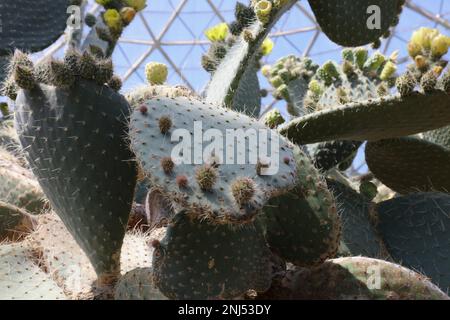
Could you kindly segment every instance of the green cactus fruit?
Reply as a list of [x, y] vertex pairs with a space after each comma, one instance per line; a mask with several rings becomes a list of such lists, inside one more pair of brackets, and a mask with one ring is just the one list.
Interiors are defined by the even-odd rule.
[[115, 289], [115, 300], [167, 300], [167, 297], [164, 296], [155, 285], [153, 279], [153, 273], [151, 268], [137, 268], [131, 271], [130, 271], [121, 277], [118, 282]]
[[[346, 170], [352, 163], [357, 151], [363, 142], [359, 141], [338, 140], [334, 141], [312, 144], [307, 146], [309, 152], [314, 160], [314, 164], [319, 170], [326, 171], [339, 166], [340, 170]], [[340, 164], [348, 164], [342, 167], [341, 168]]]
[[34, 52], [40, 51], [49, 46], [59, 38], [63, 34], [67, 24], [68, 17], [67, 8], [71, 2], [67, 0], [49, 2], [45, 0], [18, 0], [14, 2], [2, 2], [0, 9], [2, 13], [2, 31], [0, 34], [0, 56], [6, 55], [13, 50], [17, 48], [25, 51]]
[[40, 269], [38, 265], [33, 261], [38, 259], [32, 250], [23, 243], [0, 244], [0, 289], [0, 300], [66, 300], [67, 298], [61, 289], [55, 284], [50, 276]]
[[360, 70], [363, 70], [365, 64], [368, 58], [368, 50], [365, 48], [355, 48], [353, 52], [354, 52], [355, 60], [356, 65], [358, 66]]
[[405, 0], [361, 0], [357, 1], [343, 0], [338, 1], [316, 0], [309, 0], [310, 5], [322, 30], [332, 41], [342, 46], [351, 47], [365, 45], [376, 41], [388, 31], [390, 27], [398, 24], [398, 18]]
[[357, 256], [359, 255], [376, 258], [387, 258], [388, 256], [383, 244], [374, 227], [375, 224], [373, 204], [356, 191], [340, 182], [334, 180], [328, 179], [327, 184], [335, 196], [339, 213], [342, 220], [342, 233], [339, 251], [339, 256]]
[[401, 137], [403, 138], [390, 139], [373, 142], [369, 142], [366, 146], [366, 161], [372, 173], [387, 186], [397, 192], [402, 193], [407, 193], [417, 191], [440, 191], [447, 192], [450, 188], [450, 149], [440, 145], [424, 140], [412, 137]]
[[450, 298], [437, 287], [420, 274], [399, 265], [385, 261], [364, 257], [346, 257], [330, 260], [315, 269], [298, 269], [289, 271], [282, 283], [285, 290], [282, 299], [319, 300], [449, 300]]
[[1, 152], [2, 157], [0, 160], [0, 181], [2, 182], [0, 185], [0, 200], [8, 203], [34, 214], [38, 214], [41, 213], [45, 205], [45, 196], [40, 186], [34, 179], [31, 173], [26, 169], [21, 166], [19, 160], [12, 157], [8, 159], [4, 156], [9, 154]]
[[270, 200], [264, 209], [264, 219], [266, 227], [266, 239], [271, 249], [280, 257], [298, 266], [313, 266], [321, 264], [326, 259], [334, 256], [338, 248], [341, 229], [341, 225], [334, 200], [327, 188], [326, 184], [307, 156], [297, 147], [295, 154], [295, 159], [288, 159], [296, 162], [299, 174], [296, 187], [293, 191]]
[[[244, 41], [242, 33], [239, 36], [237, 32], [241, 32], [243, 28], [242, 24], [238, 22], [238, 25], [229, 28], [231, 33], [238, 35], [238, 39], [231, 46], [227, 54], [218, 65], [208, 86], [206, 94], [206, 101], [220, 105], [233, 106], [237, 90], [243, 77], [247, 70], [253, 68], [257, 57], [260, 53], [261, 45], [268, 35], [271, 29], [286, 11], [288, 11], [298, 0], [289, 0], [281, 6], [271, 8], [270, 16], [267, 22], [263, 24], [259, 21], [253, 19], [245, 27], [252, 31], [254, 40], [249, 43]], [[254, 8], [250, 8], [252, 12]], [[239, 17], [236, 19], [239, 21]]]
[[[96, 278], [96, 274], [92, 266], [89, 262], [89, 258], [78, 245], [57, 215], [50, 213], [38, 217], [39, 224], [35, 231], [27, 238], [33, 248], [41, 253], [42, 259], [42, 264], [50, 275], [57, 280], [59, 286], [63, 288], [66, 294], [73, 299], [91, 299], [99, 295], [102, 289], [97, 286]], [[151, 240], [150, 235], [141, 233], [136, 231], [126, 233], [123, 243], [120, 257], [121, 265], [121, 273], [123, 274], [136, 268], [141, 268], [150, 267], [152, 263], [152, 249], [149, 244]]]
[[337, 139], [370, 140], [375, 140], [405, 136], [446, 126], [450, 124], [450, 113], [446, 111], [450, 108], [450, 99], [448, 95], [440, 90], [429, 94], [414, 93], [408, 96], [402, 97], [398, 95], [380, 98], [368, 101], [353, 103], [312, 113], [294, 120], [280, 127], [279, 132], [295, 143], [304, 144]]
[[[128, 130], [127, 121], [129, 106], [124, 97], [105, 86], [98, 86], [95, 81], [79, 78], [70, 88], [63, 86], [47, 86], [39, 84], [32, 90], [24, 89], [20, 91], [16, 103], [16, 126], [22, 145], [27, 153], [27, 159], [41, 186], [55, 211], [62, 219], [79, 244], [88, 254], [101, 282], [113, 281], [119, 270], [119, 255], [131, 208], [137, 172], [128, 143], [125, 139]], [[97, 60], [85, 53], [80, 59], [81, 67], [86, 56], [94, 63], [92, 78], [98, 80], [99, 70]], [[106, 147], [114, 144], [114, 148]]]
[[155, 249], [153, 259], [154, 280], [156, 285], [164, 295], [171, 299], [214, 299], [238, 297], [251, 289], [258, 292], [267, 290], [271, 281], [271, 273], [269, 261], [270, 255], [264, 241], [261, 231], [253, 224], [244, 225], [234, 229], [224, 225], [220, 226], [212, 225], [205, 221], [193, 220], [184, 212], [180, 212], [175, 216], [174, 220], [169, 226], [165, 238], [161, 241], [153, 241]]
[[10, 204], [0, 201], [0, 242], [4, 240], [17, 241], [23, 238], [24, 236], [32, 231], [36, 223], [35, 218], [23, 210]]
[[430, 192], [432, 193], [415, 193], [382, 202], [377, 205], [379, 221], [378, 229], [394, 261], [400, 261], [407, 267], [422, 272], [427, 276], [446, 293], [450, 287], [450, 263], [448, 259], [450, 249], [448, 245], [450, 239], [448, 231], [450, 227], [450, 195], [445, 193]]
[[[241, 223], [252, 220], [270, 197], [293, 188], [296, 176], [296, 169], [293, 162], [285, 163], [284, 158], [293, 158], [293, 145], [254, 119], [227, 109], [200, 101], [188, 99], [184, 97], [174, 98], [156, 97], [147, 99], [144, 103], [133, 106], [134, 110], [131, 120], [131, 145], [143, 169], [154, 187], [161, 189], [165, 197], [174, 203], [175, 207], [183, 208], [191, 214], [221, 223]], [[244, 203], [238, 203], [231, 191], [231, 185], [239, 178], [251, 178], [256, 185], [256, 191], [253, 197]], [[271, 139], [272, 152], [272, 164], [265, 158], [252, 152], [262, 151], [267, 145], [263, 143], [266, 136]], [[164, 172], [161, 162], [162, 158], [171, 158], [175, 165], [170, 172]], [[250, 143], [257, 143], [245, 150], [240, 150], [242, 146], [240, 140], [246, 136]], [[177, 176], [186, 176], [188, 188], [181, 187], [177, 181]], [[210, 142], [214, 138], [216, 143], [212, 149]], [[215, 136], [203, 139], [202, 133], [207, 137], [210, 133]], [[178, 141], [183, 138], [181, 143], [176, 144], [172, 141]], [[258, 141], [262, 142], [258, 148]], [[196, 145], [193, 149], [192, 142]]]
[[366, 198], [371, 201], [378, 195], [378, 190], [377, 185], [370, 181], [362, 181], [360, 184], [359, 188], [360, 194], [364, 196]]

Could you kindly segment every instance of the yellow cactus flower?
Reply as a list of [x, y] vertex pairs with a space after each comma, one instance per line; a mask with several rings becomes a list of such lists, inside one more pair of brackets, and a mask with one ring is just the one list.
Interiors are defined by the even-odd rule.
[[258, 20], [264, 24], [268, 23], [268, 22], [270, 18], [272, 7], [272, 2], [266, 0], [262, 0], [258, 2], [257, 2], [255, 6], [255, 12], [258, 19]]
[[440, 58], [441, 57], [447, 53], [450, 45], [450, 37], [445, 36], [441, 34], [440, 34], [432, 40], [431, 45], [431, 51], [433, 56], [436, 57]]
[[415, 44], [422, 47], [424, 49], [429, 50], [431, 47], [432, 40], [439, 35], [439, 31], [437, 29], [433, 29], [422, 27], [414, 32], [411, 39], [411, 43]]
[[217, 25], [210, 28], [205, 31], [205, 35], [208, 39], [209, 40], [213, 42], [217, 41], [221, 41], [225, 40], [227, 36], [229, 31], [228, 24], [226, 23], [221, 23]]
[[166, 65], [162, 63], [155, 62], [151, 62], [146, 65], [145, 70], [146, 77], [148, 81], [151, 85], [162, 85], [167, 79], [168, 73], [168, 69]]
[[137, 12], [143, 10], [146, 6], [146, 0], [124, 0], [124, 2], [127, 6], [131, 7]]
[[106, 24], [111, 30], [116, 31], [120, 31], [122, 28], [122, 19], [118, 11], [114, 9], [109, 9], [104, 13], [103, 17]]
[[95, 2], [102, 6], [105, 6], [111, 3], [112, 0], [95, 0]]
[[263, 55], [265, 56], [270, 54], [272, 51], [274, 46], [274, 42], [269, 38], [266, 38], [263, 42], [261, 46], [261, 50]]

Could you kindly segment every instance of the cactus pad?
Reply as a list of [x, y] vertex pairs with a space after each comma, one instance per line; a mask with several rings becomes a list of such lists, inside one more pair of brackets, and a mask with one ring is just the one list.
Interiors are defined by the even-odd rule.
[[153, 259], [154, 279], [156, 284], [163, 294], [172, 299], [205, 299], [232, 298], [244, 294], [247, 290], [264, 291], [270, 286], [271, 276], [269, 260], [270, 254], [266, 246], [261, 231], [252, 224], [246, 225], [233, 229], [226, 225], [220, 226], [212, 225], [205, 221], [191, 220], [185, 212], [179, 212], [168, 228], [164, 239], [153, 244], [155, 248]]
[[153, 273], [151, 268], [137, 268], [130, 271], [121, 277], [116, 286], [115, 291], [115, 300], [167, 300], [167, 297], [164, 296], [155, 285], [153, 281]]
[[399, 193], [406, 193], [416, 191], [439, 191], [448, 192], [450, 189], [450, 150], [440, 145], [413, 137], [405, 137], [394, 139], [382, 140], [375, 142], [369, 142], [366, 146], [366, 160], [369, 167], [373, 174], [388, 187]]
[[7, 54], [17, 48], [27, 51], [35, 52], [40, 51], [49, 46], [61, 36], [66, 28], [68, 16], [66, 10], [71, 1], [67, 0], [48, 1], [46, 0], [18, 0], [14, 1], [2, 1], [0, 4], [0, 12], [2, 12], [2, 31], [0, 34], [0, 55]]
[[296, 148], [295, 154], [299, 175], [296, 189], [284, 195], [271, 199], [264, 209], [266, 226], [266, 236], [268, 244], [275, 253], [284, 259], [298, 266], [314, 266], [335, 255], [339, 244], [341, 225], [334, 200], [327, 188], [326, 184], [307, 156], [302, 153], [299, 148]]
[[431, 192], [433, 193], [418, 193], [392, 199], [378, 204], [377, 209], [379, 217], [379, 224], [378, 229], [383, 238], [387, 248], [395, 261], [400, 261], [407, 267], [424, 273], [446, 293], [450, 288], [450, 263], [448, 259], [450, 252], [449, 242], [450, 238], [449, 232], [450, 224], [450, 194]]
[[[183, 98], [172, 98], [157, 97], [148, 99], [143, 105], [134, 106], [134, 112], [131, 119], [131, 143], [142, 168], [149, 177], [153, 187], [159, 188], [167, 198], [196, 216], [205, 217], [220, 223], [239, 223], [251, 220], [271, 196], [285, 192], [295, 185], [296, 169], [293, 160], [293, 146], [277, 134], [255, 120], [242, 114], [200, 101]], [[265, 166], [270, 164], [266, 160], [250, 152], [257, 152], [255, 147], [251, 146], [240, 149], [245, 145], [241, 142], [235, 143], [226, 139], [226, 130], [240, 129], [249, 133], [248, 141], [259, 135], [260, 152], [273, 143], [279, 142], [279, 149], [268, 151], [273, 161], [279, 163], [278, 171], [271, 175], [264, 175]], [[244, 203], [239, 203], [231, 190], [232, 183], [241, 178], [248, 178], [253, 180], [256, 186], [254, 195]], [[222, 135], [223, 140], [214, 141], [220, 145], [216, 149], [207, 153], [207, 148], [212, 138], [202, 138], [201, 134], [208, 132], [207, 129], [214, 129], [214, 136]], [[170, 159], [175, 163], [170, 171], [164, 171]], [[186, 185], [180, 186], [177, 182], [181, 176], [185, 176]], [[181, 136], [183, 140], [183, 151], [177, 145]], [[267, 143], [265, 146], [261, 136], [267, 136]], [[178, 159], [180, 151], [186, 161]], [[244, 141], [244, 137], [236, 139]]]

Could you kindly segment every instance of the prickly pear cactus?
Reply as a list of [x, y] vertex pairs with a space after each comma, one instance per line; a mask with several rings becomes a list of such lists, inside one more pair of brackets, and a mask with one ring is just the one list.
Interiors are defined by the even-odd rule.
[[326, 184], [307, 156], [297, 147], [294, 160], [299, 174], [295, 189], [287, 194], [272, 198], [264, 209], [264, 220], [266, 228], [266, 239], [271, 249], [280, 257], [298, 266], [314, 266], [322, 263], [326, 259], [334, 256], [338, 248], [340, 238], [341, 224], [333, 197], [328, 190]]
[[119, 262], [120, 251], [131, 207], [137, 175], [131, 152], [125, 139], [127, 130], [127, 116], [129, 112], [129, 106], [125, 98], [106, 85], [113, 77], [112, 64], [110, 60], [98, 59], [87, 53], [80, 54], [73, 49], [66, 53], [64, 61], [51, 60], [35, 68], [26, 57], [15, 61], [13, 73], [17, 84], [21, 89], [16, 100], [16, 126], [21, 142], [33, 171], [56, 213], [61, 217], [71, 233], [89, 257], [102, 282], [107, 282], [116, 276], [120, 269]]
[[23, 243], [13, 243], [0, 245], [0, 289], [0, 300], [66, 300], [67, 298], [63, 292], [56, 284], [48, 274], [44, 273], [36, 263], [37, 257], [32, 250]]
[[187, 212], [180, 212], [175, 217], [173, 221], [168, 227], [166, 236], [160, 241], [154, 241], [153, 245], [155, 249], [153, 258], [154, 280], [156, 285], [164, 295], [172, 299], [224, 299], [237, 297], [244, 294], [249, 290], [260, 292], [267, 290], [270, 285], [271, 277], [269, 259], [270, 255], [265, 243], [260, 229], [254, 224], [243, 225], [237, 228], [233, 228], [227, 225], [213, 225], [206, 221], [201, 221], [191, 217]]
[[[180, 97], [176, 98], [155, 97], [133, 107], [134, 111], [131, 118], [131, 144], [141, 166], [150, 179], [153, 187], [159, 188], [168, 199], [181, 209], [188, 211], [191, 215], [221, 223], [243, 223], [252, 219], [272, 196], [286, 192], [294, 187], [297, 171], [293, 158], [293, 147], [290, 143], [250, 117], [205, 102]], [[252, 153], [258, 150], [247, 149], [242, 143], [234, 143], [235, 136], [226, 138], [227, 132], [241, 128], [241, 135], [249, 134], [245, 140], [259, 141], [260, 145], [265, 143], [268, 148], [273, 148], [274, 159], [269, 160]], [[180, 138], [184, 138], [182, 144], [174, 145]], [[216, 143], [212, 149], [209, 142], [215, 139]], [[202, 139], [203, 129], [206, 135], [211, 134], [206, 139]]]
[[48, 47], [62, 35], [67, 25], [68, 15], [66, 11], [68, 6], [80, 1], [68, 0], [59, 0], [50, 2], [45, 0], [18, 0], [16, 1], [2, 1], [0, 4], [0, 10], [2, 13], [2, 31], [0, 34], [0, 56], [7, 55], [17, 48], [26, 51], [36, 52]]
[[380, 203], [377, 208], [379, 224], [378, 229], [390, 253], [395, 261], [400, 261], [407, 267], [422, 272], [427, 276], [444, 291], [448, 292], [450, 285], [450, 278], [448, 257], [450, 253], [448, 245], [450, 237], [449, 232], [450, 194], [433, 192], [431, 193], [418, 193], [396, 198]]
[[137, 268], [130, 271], [123, 276], [121, 278], [118, 282], [115, 289], [115, 300], [167, 300], [167, 297], [163, 295], [155, 285], [153, 279], [153, 273], [151, 268]]

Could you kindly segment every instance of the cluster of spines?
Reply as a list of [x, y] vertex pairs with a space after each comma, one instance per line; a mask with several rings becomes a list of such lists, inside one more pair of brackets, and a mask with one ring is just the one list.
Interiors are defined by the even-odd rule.
[[42, 61], [34, 65], [27, 55], [17, 50], [12, 58], [10, 66], [10, 75], [3, 87], [3, 93], [15, 101], [17, 94], [17, 88], [13, 89], [12, 85], [25, 90], [32, 90], [40, 83], [62, 88], [69, 88], [76, 83], [78, 78], [95, 81], [99, 85], [107, 85], [112, 89], [116, 91], [120, 90], [121, 86], [121, 80], [113, 74], [113, 66], [111, 58], [99, 58], [94, 56], [86, 51], [82, 54], [74, 49], [69, 49], [66, 54], [63, 60], [59, 60], [51, 58]]

